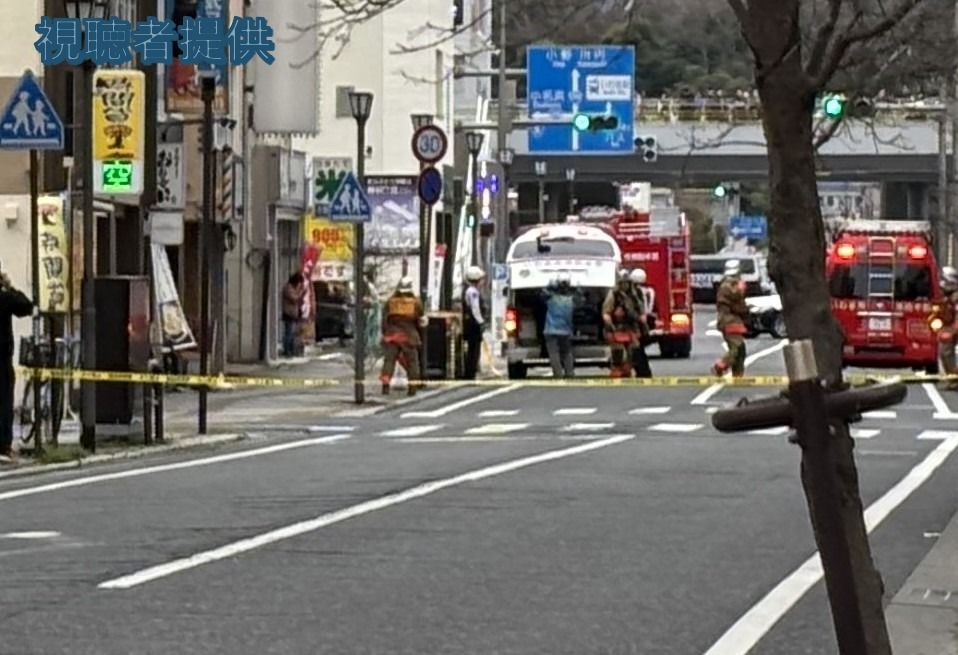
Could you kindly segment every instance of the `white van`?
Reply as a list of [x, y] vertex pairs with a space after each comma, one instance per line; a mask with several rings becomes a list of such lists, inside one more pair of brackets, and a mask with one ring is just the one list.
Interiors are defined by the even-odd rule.
[[732, 259], [739, 259], [741, 266], [741, 278], [746, 284], [746, 297], [774, 295], [774, 286], [768, 274], [766, 256], [750, 253], [717, 253], [719, 254], [692, 255], [690, 259], [690, 270], [693, 301], [697, 303], [715, 303], [718, 286], [723, 278], [725, 262]]
[[576, 365], [607, 366], [609, 359], [609, 348], [605, 341], [601, 308], [608, 291], [615, 286], [617, 273], [621, 260], [621, 252], [616, 242], [608, 232], [596, 226], [573, 224], [556, 224], [533, 227], [521, 234], [511, 245], [506, 261], [509, 275], [508, 302], [505, 319], [506, 337], [503, 349], [508, 363], [509, 378], [523, 379], [531, 366], [549, 366], [543, 333], [546, 309], [543, 293], [560, 272], [568, 273], [577, 292], [577, 299], [574, 316], [573, 353]]

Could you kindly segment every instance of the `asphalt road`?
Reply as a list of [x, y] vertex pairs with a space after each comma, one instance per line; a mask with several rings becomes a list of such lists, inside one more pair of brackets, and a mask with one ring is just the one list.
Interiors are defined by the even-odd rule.
[[[0, 482], [0, 655], [195, 653], [265, 654], [477, 653], [743, 655], [748, 652], [783, 655], [837, 652], [825, 595], [812, 562], [793, 575], [815, 552], [798, 475], [799, 452], [784, 433], [721, 435], [709, 428], [709, 411], [747, 392], [718, 387], [641, 389], [509, 387], [461, 389], [369, 417], [323, 418], [297, 431], [263, 432], [239, 446]], [[904, 404], [856, 425], [858, 463], [876, 559], [891, 598], [955, 512], [958, 397], [916, 386]], [[656, 374], [705, 373], [720, 350], [720, 340], [706, 333], [707, 313], [700, 314], [692, 360], [652, 361]], [[779, 342], [765, 338], [749, 342], [752, 372], [782, 373]]]

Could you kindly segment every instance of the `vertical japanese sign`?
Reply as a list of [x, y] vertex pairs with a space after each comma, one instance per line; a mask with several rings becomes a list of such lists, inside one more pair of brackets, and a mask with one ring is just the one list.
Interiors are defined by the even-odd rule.
[[39, 296], [37, 300], [38, 307], [42, 313], [66, 313], [69, 306], [68, 284], [69, 280], [69, 252], [65, 225], [63, 197], [58, 194], [38, 197], [37, 240], [38, 255], [36, 259], [39, 264]]
[[[175, 44], [172, 63], [166, 66], [165, 95], [167, 112], [196, 116], [203, 114], [203, 104], [196, 63], [182, 63], [180, 45]], [[165, 16], [178, 27], [182, 25], [185, 18], [197, 19], [208, 18], [220, 20], [225, 24], [227, 17], [227, 4], [225, 0], [165, 0]], [[217, 113], [228, 113], [228, 65], [225, 60], [222, 64], [213, 66], [217, 72], [213, 111]], [[196, 35], [193, 48], [218, 49], [224, 44], [222, 35], [205, 40], [202, 35]]]
[[143, 189], [144, 158], [145, 76], [141, 71], [129, 70], [98, 70], [94, 75], [93, 148], [95, 193], [111, 195], [139, 195]]
[[168, 256], [164, 246], [156, 244], [151, 244], [152, 254], [154, 289], [160, 328], [162, 333], [163, 352], [178, 351], [196, 347], [196, 342], [180, 302]]
[[326, 216], [333, 198], [347, 172], [352, 170], [353, 160], [349, 157], [313, 157], [312, 198], [316, 216]]
[[354, 235], [353, 225], [349, 223], [336, 222], [323, 218], [307, 215], [304, 224], [305, 233], [304, 238], [305, 243], [315, 246], [318, 251], [318, 258], [313, 273], [313, 279], [323, 281], [352, 281], [352, 266]]
[[185, 201], [185, 177], [184, 173], [185, 163], [182, 143], [166, 143], [157, 145], [157, 172], [156, 205], [158, 209], [183, 209]]

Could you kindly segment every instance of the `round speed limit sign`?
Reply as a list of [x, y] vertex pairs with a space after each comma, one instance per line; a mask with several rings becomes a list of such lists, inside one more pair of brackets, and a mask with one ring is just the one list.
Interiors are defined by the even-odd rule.
[[440, 161], [447, 151], [448, 143], [446, 135], [442, 129], [435, 125], [427, 125], [418, 129], [413, 136], [412, 143], [412, 149], [415, 156], [420, 162], [431, 164]]

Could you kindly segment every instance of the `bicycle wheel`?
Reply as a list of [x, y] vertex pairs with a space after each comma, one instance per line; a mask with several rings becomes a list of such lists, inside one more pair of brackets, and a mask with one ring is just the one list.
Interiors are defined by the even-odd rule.
[[30, 443], [34, 438], [36, 431], [36, 425], [34, 419], [34, 400], [33, 389], [34, 381], [32, 378], [27, 380], [18, 410], [19, 417], [20, 437], [21, 443], [26, 444]]

